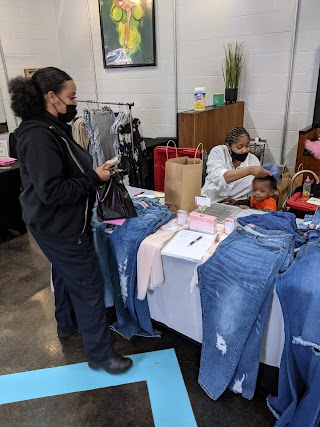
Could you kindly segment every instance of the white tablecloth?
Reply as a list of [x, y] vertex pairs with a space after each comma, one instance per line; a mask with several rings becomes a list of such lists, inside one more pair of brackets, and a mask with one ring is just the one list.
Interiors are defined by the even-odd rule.
[[[202, 322], [200, 292], [198, 287], [190, 294], [190, 284], [196, 264], [192, 262], [167, 256], [162, 256], [165, 276], [165, 283], [161, 286], [153, 291], [148, 291], [148, 299], [151, 318], [192, 339], [200, 343], [202, 342]], [[284, 343], [284, 326], [282, 312], [279, 300], [277, 295], [274, 291], [274, 295], [270, 313], [266, 325], [260, 348], [260, 361], [271, 366], [279, 367]], [[151, 194], [155, 192], [148, 190], [143, 190], [138, 188], [128, 187], [129, 192], [131, 196], [140, 192], [144, 191], [144, 195]], [[244, 211], [241, 214], [241, 216], [252, 212]]]

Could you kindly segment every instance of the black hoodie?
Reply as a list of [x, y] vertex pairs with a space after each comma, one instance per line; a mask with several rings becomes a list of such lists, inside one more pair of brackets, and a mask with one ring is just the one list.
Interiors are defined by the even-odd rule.
[[68, 126], [64, 124], [47, 112], [32, 120], [24, 120], [15, 132], [22, 184], [24, 191], [20, 197], [23, 213], [23, 219], [32, 232], [41, 234], [56, 240], [79, 241], [84, 230], [89, 227], [95, 196], [96, 186], [101, 182], [96, 172], [92, 170], [92, 160], [90, 155], [73, 140]]

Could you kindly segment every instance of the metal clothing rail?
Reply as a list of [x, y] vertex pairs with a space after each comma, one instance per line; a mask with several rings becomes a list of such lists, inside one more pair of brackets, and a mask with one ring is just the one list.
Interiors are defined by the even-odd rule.
[[124, 106], [128, 106], [130, 110], [134, 105], [133, 101], [132, 103], [113, 102], [98, 101], [92, 100], [91, 100], [77, 100], [77, 102], [97, 104], [112, 105]]

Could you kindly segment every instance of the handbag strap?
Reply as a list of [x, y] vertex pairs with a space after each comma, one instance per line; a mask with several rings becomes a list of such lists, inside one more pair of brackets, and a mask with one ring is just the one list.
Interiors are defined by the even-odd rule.
[[178, 152], [177, 147], [175, 141], [171, 140], [169, 140], [166, 145], [166, 156], [168, 161], [168, 147], [170, 143], [173, 143], [174, 146], [176, 151], [176, 158], [178, 158]]
[[112, 177], [111, 176], [109, 182], [104, 184], [103, 183], [103, 187], [106, 187], [107, 183], [108, 185], [108, 187], [105, 193], [101, 199], [100, 197], [99, 190], [97, 190], [97, 198], [99, 202], [104, 202], [104, 201], [106, 198], [110, 190], [111, 186], [111, 180], [114, 178]]

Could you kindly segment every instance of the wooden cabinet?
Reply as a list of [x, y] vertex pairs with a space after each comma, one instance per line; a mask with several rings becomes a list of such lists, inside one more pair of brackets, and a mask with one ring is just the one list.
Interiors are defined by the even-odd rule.
[[316, 173], [317, 176], [320, 176], [320, 161], [311, 155], [305, 148], [305, 142], [308, 140], [314, 141], [317, 140], [320, 134], [320, 128], [314, 128], [311, 126], [306, 128], [299, 131], [299, 140], [296, 161], [296, 171], [298, 171], [299, 166], [302, 162], [304, 170], [310, 170]]
[[209, 106], [202, 112], [192, 110], [178, 113], [178, 135], [179, 147], [191, 147], [196, 148], [199, 143], [203, 144], [205, 150], [209, 153], [212, 147], [217, 145], [224, 144], [226, 135], [229, 129], [236, 126], [243, 126], [244, 106], [244, 102], [240, 101], [235, 103], [218, 107]]

